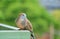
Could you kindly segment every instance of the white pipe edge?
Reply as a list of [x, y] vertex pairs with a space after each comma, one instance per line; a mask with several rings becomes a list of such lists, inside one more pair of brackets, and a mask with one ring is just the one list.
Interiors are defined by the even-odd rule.
[[4, 24], [1, 24], [0, 22], [0, 26], [12, 29], [17, 30], [21, 29], [13, 26], [12, 26]]
[[0, 30], [0, 32], [31, 32], [27, 30], [17, 30], [19, 31], [15, 30]]

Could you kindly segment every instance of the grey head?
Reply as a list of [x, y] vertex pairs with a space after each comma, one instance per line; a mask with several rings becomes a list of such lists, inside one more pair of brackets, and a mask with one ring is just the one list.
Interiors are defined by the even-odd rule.
[[19, 16], [15, 21], [16, 22], [18, 22], [18, 20], [25, 21], [26, 17], [27, 18], [25, 13], [20, 13]]
[[26, 19], [26, 14], [25, 13], [21, 13], [20, 15], [20, 19]]

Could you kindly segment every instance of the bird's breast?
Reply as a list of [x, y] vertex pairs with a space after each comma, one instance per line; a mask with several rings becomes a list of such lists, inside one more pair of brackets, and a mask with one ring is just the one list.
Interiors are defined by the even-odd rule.
[[24, 21], [24, 19], [19, 19], [22, 21]]
[[24, 27], [26, 24], [25, 20], [22, 19], [21, 22], [21, 23]]

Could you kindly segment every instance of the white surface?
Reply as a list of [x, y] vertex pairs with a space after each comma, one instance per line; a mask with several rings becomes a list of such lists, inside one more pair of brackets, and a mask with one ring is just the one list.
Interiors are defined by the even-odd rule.
[[27, 30], [0, 30], [0, 32], [30, 32]]
[[21, 29], [13, 26], [12, 26], [4, 24], [1, 24], [0, 22], [0, 26], [12, 29], [16, 30]]

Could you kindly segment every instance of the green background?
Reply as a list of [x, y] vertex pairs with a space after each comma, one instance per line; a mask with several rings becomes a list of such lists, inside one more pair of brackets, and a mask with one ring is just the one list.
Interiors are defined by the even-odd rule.
[[[37, 33], [41, 35], [41, 34], [45, 32], [49, 32], [49, 27], [51, 23], [54, 24], [54, 28], [57, 30], [60, 30], [60, 23], [59, 25], [60, 21], [57, 21], [53, 16], [48, 13], [50, 12], [47, 12], [47, 11], [43, 6], [39, 5], [38, 0], [0, 0], [0, 23], [6, 24], [9, 25], [16, 26], [15, 19], [18, 17], [19, 13], [24, 12], [22, 13], [26, 13], [27, 17], [31, 22], [33, 26], [34, 33]], [[2, 28], [0, 27], [0, 29], [4, 29]]]

